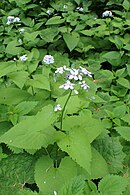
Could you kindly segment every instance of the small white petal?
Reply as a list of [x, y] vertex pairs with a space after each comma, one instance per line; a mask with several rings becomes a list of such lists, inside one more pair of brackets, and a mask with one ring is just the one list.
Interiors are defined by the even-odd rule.
[[83, 11], [83, 7], [78, 7], [75, 9], [82, 12]]
[[49, 15], [51, 15], [52, 11], [51, 10], [47, 10], [46, 14], [47, 13]]
[[21, 34], [24, 33], [25, 29], [21, 28], [23, 29], [19, 29], [19, 33]]
[[73, 85], [74, 86], [73, 82], [72, 84], [68, 79], [66, 82], [67, 83], [65, 83], [58, 88], [64, 88], [66, 90], [70, 89], [74, 89]]
[[27, 62], [28, 57], [27, 59], [27, 55], [24, 55], [20, 57], [20, 60], [25, 62], [26, 60]]
[[14, 22], [14, 16], [8, 16], [7, 18], [8, 20], [6, 24], [10, 25], [11, 24]]
[[64, 5], [63, 8], [66, 9], [69, 7], [66, 5]]
[[76, 94], [80, 93], [78, 91], [74, 89], [74, 93]]
[[43, 59], [43, 62], [46, 64], [53, 64], [54, 62], [54, 57], [50, 55], [45, 55]]
[[62, 109], [61, 107], [60, 104], [57, 104], [54, 109], [55, 112], [63, 110]]
[[54, 195], [57, 195], [57, 193], [58, 192], [54, 191]]
[[16, 22], [20, 22], [20, 18], [19, 17], [15, 17], [17, 18], [14, 18], [13, 22], [15, 23]]
[[22, 39], [19, 39], [18, 41], [21, 46], [22, 44]]
[[64, 65], [64, 67], [63, 65], [64, 70], [69, 71], [72, 69], [68, 68]]
[[62, 86], [59, 86], [59, 88], [64, 88], [64, 85], [60, 85]]
[[72, 80], [73, 79], [73, 75], [69, 75], [69, 79]]
[[107, 10], [108, 11], [106, 11], [102, 13], [102, 17], [112, 17], [112, 12]]
[[94, 100], [95, 100], [95, 97], [93, 96], [89, 99]]
[[63, 74], [64, 70], [63, 67], [61, 67], [57, 68], [58, 69], [54, 72], [56, 73]]
[[82, 80], [82, 76], [80, 74], [78, 77], [79, 80]]

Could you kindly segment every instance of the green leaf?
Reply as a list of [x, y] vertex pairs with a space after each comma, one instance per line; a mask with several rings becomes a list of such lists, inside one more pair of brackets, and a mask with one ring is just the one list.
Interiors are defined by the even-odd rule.
[[12, 41], [9, 42], [5, 50], [5, 53], [13, 55], [16, 55], [21, 53], [25, 50], [21, 47], [17, 47], [19, 46], [18, 40], [17, 42], [17, 38], [16, 40]]
[[51, 128], [52, 123], [55, 121], [56, 117], [56, 116], [51, 105], [48, 105], [43, 108], [41, 112], [37, 113], [37, 115], [36, 116], [32, 116], [22, 121], [13, 127], [7, 132], [2, 136], [1, 135], [0, 141], [12, 146], [20, 148], [29, 149], [40, 149], [43, 145], [43, 147], [47, 147], [48, 145], [54, 143], [52, 142], [56, 141], [56, 135], [58, 135], [58, 134], [52, 126]]
[[31, 156], [33, 155], [25, 154], [15, 154], [8, 156], [8, 157], [1, 160], [0, 163], [0, 168], [1, 166], [0, 173], [0, 184], [1, 194], [4, 195], [11, 195], [18, 194], [18, 191], [22, 188], [23, 188], [26, 182], [30, 184], [35, 182], [34, 181], [33, 175], [35, 163], [35, 157]]
[[125, 10], [126, 8], [127, 12], [130, 8], [130, 2], [128, 0], [124, 0], [123, 4], [122, 4]]
[[91, 29], [92, 30], [82, 30], [81, 33], [88, 36], [92, 36], [94, 33], [95, 32]]
[[59, 31], [58, 28], [56, 28], [52, 27], [54, 28], [49, 28], [42, 30], [41, 29], [40, 35], [43, 40], [47, 42], [53, 42], [54, 38], [58, 35]]
[[115, 66], [116, 66], [120, 65], [121, 61], [121, 54], [119, 52], [115, 51], [110, 51], [112, 52], [108, 52], [102, 55], [103, 58], [105, 59], [110, 63]]
[[130, 185], [128, 185], [125, 192], [124, 191], [124, 195], [129, 195], [130, 193]]
[[73, 160], [74, 160], [89, 173], [91, 174], [91, 164], [90, 166], [91, 160], [91, 148], [90, 143], [88, 139], [87, 134], [83, 129], [79, 127], [80, 128], [76, 128], [70, 131], [68, 135], [64, 136], [66, 137], [62, 139], [58, 142], [59, 147], [64, 151], [68, 153]]
[[130, 84], [129, 80], [128, 80], [124, 78], [119, 78], [117, 81], [117, 83], [123, 86], [124, 87], [129, 89], [130, 88]]
[[0, 62], [0, 77], [4, 76], [8, 74], [17, 70], [16, 63], [12, 61], [8, 61], [10, 62]]
[[130, 126], [130, 114], [127, 114], [121, 118], [123, 120], [129, 124]]
[[9, 13], [8, 11], [8, 15], [11, 15], [9, 16], [14, 15], [19, 15], [20, 9], [19, 8], [16, 8], [12, 9]]
[[123, 48], [129, 51], [130, 51], [130, 44], [126, 44]]
[[23, 1], [20, 0], [9, 0], [9, 2], [13, 2], [14, 1], [19, 5], [19, 3], [24, 5], [25, 4], [31, 1], [32, 0], [21, 0]]
[[100, 193], [105, 194], [103, 195], [108, 194], [114, 195], [118, 194], [116, 195], [122, 194], [125, 190], [126, 186], [127, 188], [128, 183], [127, 179], [123, 177], [116, 175], [108, 175], [104, 177], [100, 182], [98, 186], [99, 188]]
[[[65, 112], [68, 114], [75, 113], [79, 110], [80, 106], [80, 100], [78, 96], [76, 94], [75, 96], [71, 96], [66, 106]], [[63, 108], [68, 97], [68, 93], [67, 95], [59, 97], [58, 99], [57, 97], [56, 103], [61, 105], [61, 108]]]
[[80, 39], [79, 34], [75, 32], [70, 33], [72, 34], [63, 34], [63, 38], [66, 44], [70, 51], [72, 51], [77, 45]]
[[19, 71], [15, 72], [16, 71], [13, 72], [8, 75], [11, 80], [21, 89], [22, 89], [27, 80], [27, 79], [29, 75], [27, 71]]
[[116, 96], [121, 97], [125, 97], [125, 96], [127, 93], [128, 89], [121, 86], [119, 86], [111, 85], [111, 92], [115, 94]]
[[29, 42], [30, 41], [34, 41], [38, 35], [39, 35], [40, 31], [35, 31], [31, 33], [25, 32], [24, 35], [24, 39]]
[[0, 122], [0, 136], [10, 129], [12, 126], [10, 122], [6, 121], [2, 122]]
[[115, 36], [114, 40], [115, 44], [118, 49], [122, 49], [123, 45], [123, 43], [120, 37], [119, 36]]
[[59, 24], [63, 23], [65, 19], [62, 19], [61, 16], [55, 16], [51, 18], [46, 22], [46, 25], [52, 25]]
[[34, 107], [35, 109], [35, 105], [36, 106], [38, 102], [34, 101], [26, 101], [19, 103], [16, 107], [15, 105], [14, 112], [20, 114], [18, 115], [23, 115], [28, 114]]
[[35, 74], [37, 75], [33, 75], [33, 79], [30, 79], [30, 81], [28, 83], [35, 88], [44, 89], [50, 91], [50, 85], [49, 78], [47, 78], [47, 77], [40, 74]]
[[106, 88], [109, 88], [110, 90], [110, 85], [112, 81], [112, 80], [114, 77], [112, 72], [108, 70], [102, 70], [102, 69], [98, 71], [95, 73], [95, 80], [97, 80], [97, 85], [100, 86], [101, 86], [101, 88], [106, 90]]
[[88, 184], [90, 188], [93, 192], [97, 192], [97, 187], [95, 183], [93, 181], [89, 180], [88, 179]]
[[123, 75], [124, 73], [125, 75], [126, 68], [121, 68], [123, 69], [118, 69], [116, 72], [115, 76], [118, 77], [122, 77]]
[[62, 160], [59, 167], [58, 168], [54, 168], [53, 161], [49, 157], [43, 156], [45, 157], [42, 157], [37, 161], [35, 169], [35, 175], [34, 173], [35, 180], [40, 190], [40, 191], [44, 193], [44, 195], [52, 194], [55, 192], [53, 191], [59, 192], [59, 191], [66, 182], [77, 175], [77, 169], [76, 164], [73, 160], [68, 157], [66, 157], [63, 159]]
[[109, 171], [111, 173], [117, 173], [123, 171], [124, 162], [125, 154], [123, 151], [123, 148], [119, 140], [119, 137], [109, 137], [108, 135], [106, 136], [102, 136], [104, 137], [95, 140], [93, 144], [94, 148], [96, 148], [96, 149], [103, 157], [106, 161], [108, 165]]
[[124, 116], [127, 110], [126, 105], [120, 105], [122, 106], [117, 106], [113, 109], [114, 117], [119, 117], [119, 118]]
[[109, 173], [108, 168], [108, 166], [105, 160], [99, 152], [93, 148], [92, 149], [92, 159], [91, 168], [91, 172], [90, 179], [97, 179], [107, 175]]
[[130, 127], [126, 126], [121, 126], [119, 127], [115, 127], [116, 130], [125, 140], [130, 141]]
[[81, 1], [82, 0], [73, 0], [79, 5]]
[[[25, 189], [22, 189], [18, 191], [17, 195], [40, 195], [39, 193], [36, 192], [34, 192], [30, 190], [25, 190]], [[42, 194], [41, 195], [42, 195]]]
[[21, 102], [21, 101], [28, 100], [31, 96], [30, 94], [23, 90], [15, 88], [1, 88], [0, 91], [0, 103], [3, 104], [11, 105], [12, 104], [17, 104]]
[[87, 135], [87, 138], [90, 144], [103, 130], [103, 125], [100, 120], [99, 120], [92, 118], [91, 113], [89, 110], [86, 110], [86, 112], [81, 112], [79, 116], [73, 116], [65, 117], [65, 119], [63, 121], [63, 130], [67, 132], [76, 131], [74, 130], [79, 128], [83, 129], [80, 131], [84, 131]]
[[[102, 177], [107, 175], [109, 172], [108, 168], [108, 164], [107, 163], [103, 157], [96, 149], [92, 147], [91, 150], [92, 154], [91, 167], [91, 174], [87, 174], [89, 173], [84, 169], [80, 167], [78, 169], [78, 174], [80, 175], [84, 175], [85, 179], [89, 180], [87, 181], [94, 179], [102, 178]], [[90, 188], [93, 190], [96, 190], [94, 189], [96, 188], [94, 184], [94, 188]]]
[[127, 66], [127, 70], [129, 77], [130, 75], [130, 64], [125, 65]]
[[74, 178], [73, 178], [68, 182], [66, 182], [62, 188], [59, 193], [59, 195], [84, 195], [84, 191], [85, 185], [86, 185], [83, 177], [82, 176], [78, 176]]

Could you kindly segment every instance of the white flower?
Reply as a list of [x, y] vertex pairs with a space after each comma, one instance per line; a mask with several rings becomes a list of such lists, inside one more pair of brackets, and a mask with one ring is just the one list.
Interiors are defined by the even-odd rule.
[[57, 195], [57, 193], [58, 192], [54, 191], [54, 195]]
[[19, 17], [15, 17], [17, 18], [14, 18], [13, 22], [15, 23], [16, 22], [20, 22], [20, 18]]
[[77, 95], [79, 92], [78, 91], [74, 89], [74, 93]]
[[95, 100], [95, 97], [93, 96], [89, 99], [94, 100]]
[[62, 109], [61, 107], [60, 104], [57, 104], [54, 109], [55, 112], [63, 110]]
[[11, 24], [16, 22], [20, 22], [20, 18], [19, 17], [9, 16], [8, 16], [7, 20], [8, 18], [8, 20], [6, 24], [10, 25]]
[[86, 89], [91, 88], [84, 82], [86, 81], [81, 81], [83, 82], [79, 82], [79, 83], [84, 90], [88, 90]]
[[66, 9], [69, 7], [66, 5], [64, 5], [63, 8]]
[[49, 15], [51, 15], [52, 11], [51, 10], [47, 10], [46, 14], [47, 13]]
[[72, 69], [68, 68], [64, 65], [64, 67], [63, 65], [64, 70], [69, 71]]
[[106, 11], [102, 13], [102, 17], [112, 17], [112, 12], [110, 11]]
[[19, 44], [22, 45], [22, 39], [18, 39]]
[[82, 77], [79, 72], [79, 69], [71, 69], [70, 71], [70, 75], [68, 75], [68, 77], [71, 81], [73, 79], [76, 80], [82, 80]]
[[75, 9], [82, 12], [83, 11], [83, 7], [78, 7]]
[[28, 57], [27, 59], [27, 55], [24, 55], [20, 57], [20, 60], [24, 62], [27, 61]]
[[80, 66], [81, 72], [82, 73], [87, 76], [92, 77], [91, 72], [90, 72], [84, 68]]
[[19, 33], [22, 34], [24, 33], [25, 29], [21, 28], [23, 29], [19, 29]]
[[44, 59], [43, 57], [43, 62], [47, 64], [53, 64], [54, 62], [54, 57], [50, 55], [45, 55]]
[[7, 20], [8, 18], [8, 20], [6, 24], [10, 25], [11, 24], [14, 22], [14, 16], [8, 16]]
[[56, 68], [58, 69], [54, 72], [56, 73], [63, 74], [64, 70], [64, 68], [62, 67], [58, 67], [60, 68]]
[[70, 89], [73, 90], [75, 88], [73, 86], [75, 85], [72, 83], [68, 80], [67, 79], [66, 83], [65, 83], [58, 88], [64, 88], [66, 90]]

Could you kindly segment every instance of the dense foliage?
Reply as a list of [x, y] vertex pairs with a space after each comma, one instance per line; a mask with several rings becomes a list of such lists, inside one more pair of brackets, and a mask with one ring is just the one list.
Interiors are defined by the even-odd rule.
[[10, 0], [4, 1], [0, 1], [0, 99], [0, 185], [0, 190], [2, 195], [92, 195], [105, 195], [109, 194], [114, 195], [130, 195], [130, 92], [130, 0], [61, 0]]

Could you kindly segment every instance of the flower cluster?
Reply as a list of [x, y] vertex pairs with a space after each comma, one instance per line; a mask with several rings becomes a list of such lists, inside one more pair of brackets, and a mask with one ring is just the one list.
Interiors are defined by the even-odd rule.
[[68, 9], [68, 6], [66, 5], [63, 6], [64, 9]]
[[21, 46], [23, 42], [22, 43], [22, 39], [18, 39], [18, 42]]
[[51, 10], [47, 10], [46, 14], [47, 13], [49, 15], [53, 14], [52, 13], [52, 11]]
[[62, 109], [60, 104], [59, 104], [57, 104], [54, 109], [55, 112], [63, 110]]
[[28, 59], [26, 54], [22, 56], [21, 55], [20, 60], [24, 62], [28, 60], [26, 59]]
[[7, 20], [8, 18], [8, 20], [6, 24], [9, 25], [11, 24], [20, 22], [20, 18], [19, 17], [9, 16], [8, 16]]
[[60, 75], [64, 74], [66, 78], [66, 82], [62, 85], [58, 87], [60, 88], [64, 88], [62, 89], [69, 90], [67, 89], [73, 90], [75, 94], [78, 94], [78, 92], [75, 87], [78, 86], [82, 89], [86, 91], [87, 93], [89, 88], [90, 88], [85, 81], [85, 80], [82, 79], [87, 76], [89, 77], [93, 77], [92, 76], [91, 72], [90, 72], [86, 69], [80, 66], [78, 69], [72, 68], [68, 68], [65, 66], [62, 67], [60, 67], [56, 69], [55, 74], [62, 74]]
[[77, 7], [76, 10], [82, 12], [83, 12], [83, 7]]
[[24, 33], [25, 29], [21, 28], [23, 29], [19, 29], [19, 33], [22, 34]]
[[112, 17], [112, 12], [110, 11], [106, 11], [102, 13], [102, 17]]
[[50, 55], [45, 55], [43, 59], [43, 62], [46, 64], [53, 64], [54, 62], [54, 57]]

